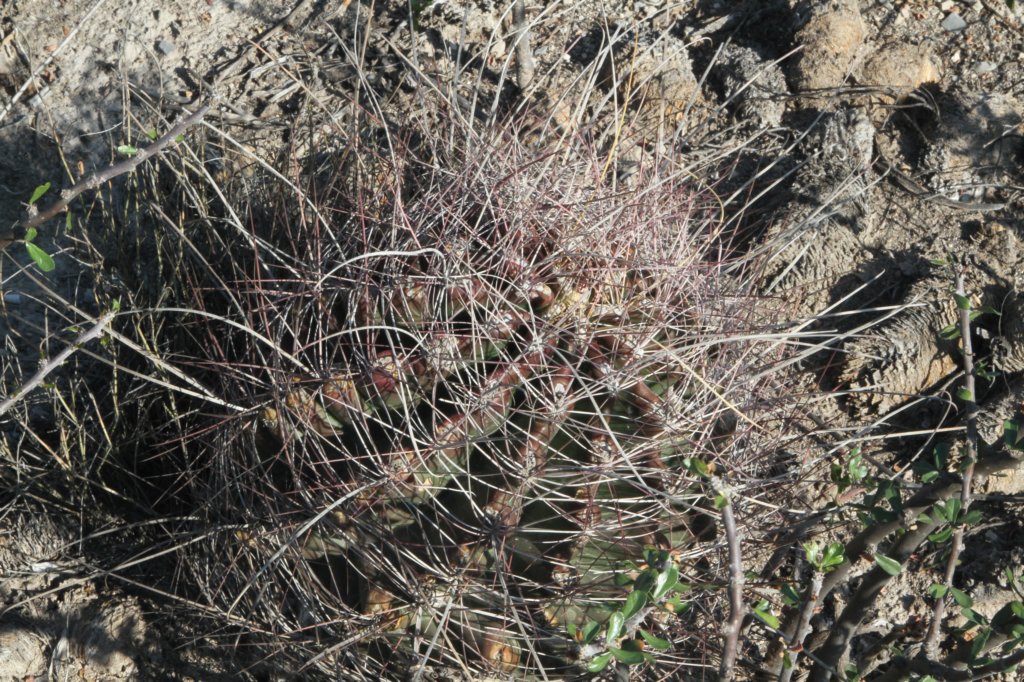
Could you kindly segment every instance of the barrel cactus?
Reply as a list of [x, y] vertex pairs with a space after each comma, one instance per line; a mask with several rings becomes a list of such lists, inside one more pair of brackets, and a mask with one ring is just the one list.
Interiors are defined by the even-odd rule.
[[714, 623], [724, 607], [711, 584], [726, 574], [706, 475], [731, 475], [757, 463], [737, 439], [756, 431], [759, 354], [752, 352], [743, 277], [726, 273], [724, 260], [732, 247], [713, 191], [656, 154], [628, 190], [615, 185], [614, 152], [597, 152], [584, 137], [531, 146], [515, 126], [488, 128], [452, 120], [361, 130], [335, 152], [309, 153], [295, 183], [252, 177], [224, 190], [249, 202], [252, 230], [221, 231], [183, 260], [191, 301], [179, 319], [194, 367], [202, 367], [201, 380], [235, 414], [202, 422], [180, 481], [201, 511], [202, 538], [180, 550], [209, 604], [253, 637], [296, 655], [299, 669], [349, 679], [398, 679], [430, 673], [445, 679], [553, 679], [631, 665], [677, 671], [709, 655], [720, 635], [715, 627], [696, 628], [694, 618]]

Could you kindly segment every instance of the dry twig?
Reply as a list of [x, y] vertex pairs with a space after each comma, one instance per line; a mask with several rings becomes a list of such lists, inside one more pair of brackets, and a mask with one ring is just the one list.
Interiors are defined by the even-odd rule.
[[167, 132], [145, 148], [138, 148], [132, 157], [112, 165], [87, 177], [68, 189], [62, 191], [60, 199], [42, 211], [36, 211], [33, 205], [29, 210], [29, 218], [16, 224], [14, 228], [15, 238], [23, 238], [25, 231], [38, 226], [67, 209], [71, 201], [87, 190], [95, 189], [107, 182], [134, 169], [160, 152], [179, 137], [184, 131], [201, 121], [211, 107], [211, 103], [207, 103], [190, 115], [182, 119]]
[[[977, 424], [979, 411], [975, 394], [976, 387], [971, 332], [971, 310], [969, 305], [964, 303], [967, 299], [965, 291], [963, 272], [957, 274], [956, 287], [964, 369], [964, 397], [966, 410], [966, 465], [963, 475], [963, 482], [960, 493], [961, 514], [966, 514], [972, 501], [971, 488], [975, 464], [978, 454], [978, 428]], [[944, 596], [936, 600], [933, 611], [932, 619], [925, 642], [925, 651], [932, 660], [937, 658], [938, 639], [944, 614], [946, 601]], [[952, 585], [963, 543], [964, 529], [963, 524], [958, 524], [954, 529], [950, 551], [945, 570], [943, 583], [947, 592]]]

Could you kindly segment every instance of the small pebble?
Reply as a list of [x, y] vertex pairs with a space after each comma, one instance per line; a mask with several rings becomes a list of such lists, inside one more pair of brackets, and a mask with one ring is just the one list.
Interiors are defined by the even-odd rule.
[[998, 67], [995, 63], [987, 61], [981, 61], [972, 66], [972, 71], [977, 74], [989, 73], [995, 70]]
[[940, 9], [944, 12], [948, 12], [952, 11], [955, 6], [954, 0], [943, 0], [940, 5]]
[[946, 17], [941, 23], [941, 27], [947, 31], [952, 32], [957, 32], [963, 30], [967, 25], [966, 21], [957, 13], [954, 12], [946, 16]]
[[161, 53], [164, 56], [168, 56], [174, 52], [176, 48], [174, 44], [167, 40], [161, 40], [157, 41], [156, 46], [157, 51]]

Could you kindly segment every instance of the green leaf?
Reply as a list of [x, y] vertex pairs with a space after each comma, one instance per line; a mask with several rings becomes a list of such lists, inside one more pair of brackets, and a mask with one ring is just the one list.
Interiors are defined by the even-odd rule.
[[959, 522], [965, 525], [972, 525], [981, 521], [984, 517], [982, 512], [978, 510], [971, 510], [960, 517]]
[[968, 297], [958, 293], [953, 294], [958, 309], [967, 311], [971, 310], [971, 302]]
[[633, 591], [647, 592], [651, 591], [656, 582], [658, 574], [655, 570], [650, 568], [643, 571], [633, 584]]
[[875, 554], [874, 558], [877, 565], [890, 575], [894, 576], [900, 573], [901, 568], [901, 564], [895, 560], [882, 554]]
[[960, 337], [960, 329], [958, 324], [951, 324], [942, 328], [939, 333], [941, 338], [951, 341]]
[[692, 457], [688, 457], [683, 461], [685, 467], [690, 471], [704, 478], [709, 477], [710, 473], [707, 465], [703, 460]]
[[51, 186], [51, 182], [47, 182], [42, 185], [36, 187], [31, 196], [29, 203], [30, 205], [37, 203], [40, 198], [49, 190]]
[[971, 642], [971, 652], [970, 656], [972, 660], [977, 660], [980, 655], [984, 652], [988, 641], [992, 633], [991, 628], [982, 628], [976, 635]]
[[126, 156], [130, 157], [134, 156], [138, 153], [138, 149], [131, 145], [119, 145], [116, 149], [117, 153]]
[[27, 251], [32, 259], [42, 272], [52, 272], [55, 268], [55, 263], [52, 257], [34, 243], [27, 241], [26, 244]]
[[184, 141], [184, 135], [182, 134], [178, 134], [174, 139], [175, 143], [180, 143]]
[[26, 230], [25, 241], [30, 242], [34, 241], [38, 233], [36, 228], [33, 227]]
[[584, 626], [583, 631], [583, 643], [591, 643], [596, 637], [600, 628], [600, 624], [590, 619]]
[[946, 521], [952, 523], [956, 521], [962, 507], [962, 504], [960, 500], [956, 498], [951, 498], [945, 502], [944, 509], [944, 514]]
[[788, 606], [794, 606], [800, 603], [801, 599], [799, 595], [791, 584], [787, 583], [781, 587], [781, 595], [784, 604]]
[[964, 608], [969, 608], [973, 606], [973, 600], [968, 594], [954, 587], [950, 587], [950, 592], [958, 605]]
[[940, 599], [944, 597], [947, 592], [947, 588], [944, 584], [934, 583], [928, 587], [929, 594], [935, 599]]
[[642, 629], [639, 632], [644, 641], [652, 648], [659, 651], [663, 651], [669, 648], [670, 644], [667, 640], [659, 638]]
[[976, 625], [983, 626], [987, 625], [987, 619], [981, 614], [969, 607], [965, 607], [961, 609], [961, 613], [966, 620]]
[[803, 542], [803, 546], [807, 562], [813, 565], [817, 566], [820, 552], [820, 548], [817, 542]]
[[[1007, 630], [1016, 620], [1011, 603], [1007, 603], [998, 610], [993, 616], [991, 620], [992, 627], [1001, 630]], [[1024, 624], [1016, 624], [1021, 627], [1024, 627]]]
[[1024, 619], [1024, 604], [1020, 601], [1015, 601], [1010, 603], [1011, 610], [1016, 617]]
[[719, 494], [715, 496], [713, 503], [716, 510], [720, 510], [729, 505], [729, 499], [723, 494]]
[[663, 602], [664, 607], [668, 610], [677, 615], [683, 613], [688, 609], [689, 605], [688, 603], [682, 601], [681, 597], [677, 594], [674, 594]]
[[1022, 435], [1020, 432], [1020, 425], [1016, 422], [1012, 420], [1005, 420], [1003, 426], [1004, 430], [1003, 435], [1004, 442], [1007, 447], [1014, 450], [1022, 450], [1021, 441]]
[[589, 662], [587, 666], [588, 672], [595, 673], [601, 672], [603, 670], [607, 667], [612, 655], [609, 651], [596, 657]]
[[73, 215], [70, 210], [66, 212], [65, 225], [67, 231], [71, 231], [73, 226], [72, 223], [73, 219]]
[[947, 527], [940, 531], [929, 535], [928, 539], [935, 543], [943, 543], [949, 540], [953, 533], [953, 528]]
[[971, 391], [964, 387], [962, 387], [957, 390], [957, 395], [961, 400], [968, 401], [973, 401], [973, 395]]
[[674, 563], [657, 576], [651, 595], [653, 599], [659, 600], [672, 590], [678, 583], [679, 569]]
[[760, 619], [772, 629], [778, 629], [780, 624], [778, 617], [771, 613], [768, 609], [768, 604], [766, 600], [762, 600], [752, 608], [754, 615]]
[[635, 652], [639, 652], [643, 650], [643, 645], [641, 641], [636, 639], [625, 639], [621, 644], [621, 648], [625, 650]]
[[821, 566], [824, 571], [835, 566], [842, 564], [845, 559], [844, 554], [844, 546], [840, 543], [830, 543], [826, 549], [825, 553], [822, 559]]
[[851, 480], [855, 483], [860, 483], [868, 474], [868, 469], [864, 464], [859, 447], [853, 451], [852, 456], [848, 464], [848, 469]]
[[615, 611], [610, 616], [607, 623], [607, 628], [605, 636], [607, 641], [610, 643], [618, 639], [622, 634], [625, 619], [624, 614], [620, 611]]
[[643, 663], [645, 659], [641, 651], [634, 651], [618, 648], [611, 648], [610, 653], [619, 661], [628, 665], [634, 665]]
[[640, 611], [647, 604], [647, 593], [642, 591], [632, 591], [627, 597], [622, 608], [622, 612], [625, 619], [629, 619]]
[[158, 136], [157, 130], [154, 127], [146, 131], [146, 136], [152, 141], [156, 140]]
[[625, 587], [633, 584], [635, 580], [628, 575], [624, 573], [616, 573], [614, 580], [615, 584], [620, 587]]

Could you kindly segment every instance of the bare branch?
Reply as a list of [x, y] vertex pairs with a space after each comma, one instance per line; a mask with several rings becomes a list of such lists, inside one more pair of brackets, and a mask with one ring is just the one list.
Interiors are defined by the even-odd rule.
[[[783, 667], [779, 677], [779, 682], [788, 682], [796, 668], [796, 661], [803, 642], [810, 630], [810, 622], [814, 612], [820, 602], [820, 593], [824, 575], [815, 569], [810, 583], [804, 597], [796, 632], [789, 644], [788, 650], [790, 657], [790, 665], [786, 666], [783, 661]], [[778, 654], [784, 656], [784, 651]]]
[[512, 8], [513, 23], [516, 31], [515, 44], [518, 83], [521, 90], [524, 94], [534, 79], [535, 64], [530, 43], [530, 36], [528, 24], [526, 19], [525, 0], [516, 0]]
[[159, 153], [186, 130], [201, 121], [211, 107], [211, 103], [206, 103], [195, 112], [179, 121], [170, 130], [147, 147], [137, 149], [132, 157], [112, 165], [87, 177], [68, 189], [62, 191], [60, 199], [42, 211], [33, 213], [31, 208], [29, 218], [15, 225], [15, 238], [21, 238], [26, 230], [36, 227], [65, 210], [71, 201], [86, 190], [96, 189], [103, 184], [117, 177], [133, 170], [145, 161]]
[[[963, 273], [959, 272], [956, 279], [956, 292], [958, 296], [959, 319], [965, 380], [963, 397], [966, 409], [966, 453], [967, 465], [963, 474], [963, 483], [960, 494], [961, 514], [966, 514], [972, 501], [971, 487], [975, 464], [978, 456], [978, 431], [977, 424], [979, 411], [975, 394], [976, 386], [971, 335], [971, 310], [969, 305], [962, 304], [967, 300], [965, 290]], [[925, 650], [932, 659], [937, 658], [938, 641], [945, 610], [946, 596], [937, 599], [933, 609], [932, 619], [925, 642]], [[954, 530], [944, 576], [944, 583], [947, 593], [952, 585], [959, 557], [963, 547], [964, 524], [958, 524]]]
[[112, 311], [106, 313], [98, 319], [93, 327], [79, 335], [73, 343], [69, 345], [48, 361], [22, 386], [0, 404], [0, 415], [5, 414], [16, 404], [30, 392], [40, 385], [46, 378], [50, 374], [62, 365], [75, 351], [88, 342], [104, 333], [116, 313]]
[[719, 680], [728, 681], [734, 679], [739, 637], [746, 609], [743, 600], [743, 588], [745, 580], [741, 550], [741, 539], [736, 522], [730, 493], [722, 480], [717, 477], [711, 477], [711, 484], [716, 494], [724, 497], [725, 503], [721, 510], [729, 552], [729, 574], [730, 617], [723, 630], [724, 646], [719, 675]]

